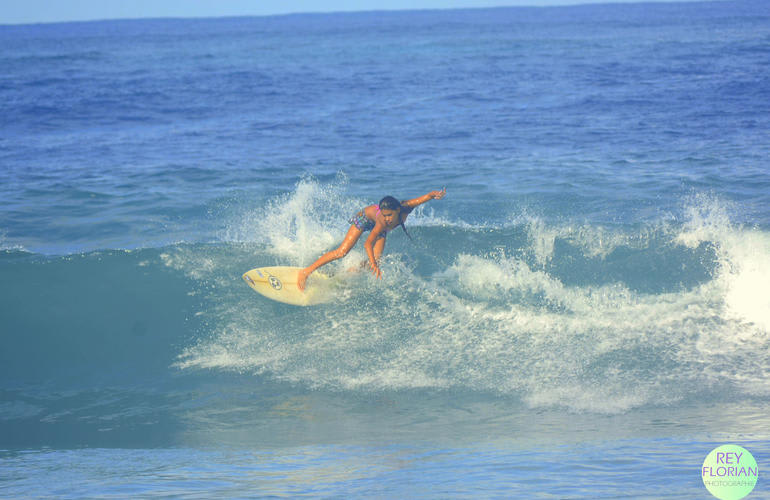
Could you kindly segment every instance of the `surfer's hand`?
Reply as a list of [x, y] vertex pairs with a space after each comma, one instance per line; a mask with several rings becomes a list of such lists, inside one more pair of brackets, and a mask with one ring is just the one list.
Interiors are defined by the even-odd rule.
[[440, 191], [431, 191], [430, 196], [435, 200], [439, 200], [443, 198], [445, 196], [446, 192], [446, 188], [445, 187]]
[[381, 279], [382, 277], [382, 272], [380, 268], [376, 265], [372, 265], [374, 266], [370, 266], [374, 275], [378, 278]]

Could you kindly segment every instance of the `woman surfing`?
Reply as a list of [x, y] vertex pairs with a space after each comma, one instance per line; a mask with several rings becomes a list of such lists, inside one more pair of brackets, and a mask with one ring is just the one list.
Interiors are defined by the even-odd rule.
[[304, 290], [307, 279], [315, 270], [328, 263], [346, 256], [356, 243], [364, 232], [371, 231], [364, 244], [369, 261], [369, 265], [374, 275], [381, 279], [382, 273], [378, 265], [379, 259], [383, 252], [387, 233], [400, 225], [406, 234], [404, 222], [408, 216], [416, 207], [429, 201], [442, 199], [446, 193], [446, 187], [439, 191], [432, 191], [420, 197], [400, 202], [392, 196], [386, 196], [376, 205], [367, 206], [356, 214], [348, 221], [351, 225], [343, 241], [337, 249], [328, 252], [320, 257], [312, 264], [299, 272], [297, 284], [300, 290]]

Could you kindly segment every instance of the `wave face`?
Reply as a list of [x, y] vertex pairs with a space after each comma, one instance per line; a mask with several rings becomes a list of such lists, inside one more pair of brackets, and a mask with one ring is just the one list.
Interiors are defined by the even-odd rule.
[[[712, 197], [694, 197], [683, 206], [681, 220], [669, 218], [636, 227], [560, 224], [533, 217], [519, 217], [499, 226], [479, 226], [435, 216], [428, 210], [418, 210], [407, 222], [413, 241], [396, 232], [389, 236], [381, 281], [351, 269], [365, 258], [360, 245], [344, 259], [328, 267], [342, 283], [332, 303], [302, 309], [274, 302], [255, 294], [239, 280], [243, 271], [261, 265], [303, 265], [337, 242], [354, 201], [344, 200], [338, 187], [305, 180], [295, 190], [253, 210], [234, 215], [223, 232], [228, 242], [47, 257], [10, 249], [2, 252], [2, 341], [0, 375], [5, 382], [3, 416], [23, 428], [42, 419], [73, 425], [79, 419], [115, 419], [123, 430], [141, 428], [150, 420], [178, 430], [180, 411], [200, 424], [246, 389], [257, 406], [279, 395], [326, 393], [346, 401], [365, 397], [453, 394], [453, 398], [496, 401], [526, 409], [613, 414], [660, 406], [679, 407], [703, 401], [767, 403], [770, 387], [767, 379], [770, 324], [770, 234], [730, 223], [729, 208]], [[163, 431], [157, 436], [161, 443], [175, 433]]]
[[[694, 197], [683, 209], [684, 220], [663, 220], [637, 227], [555, 224], [530, 216], [493, 228], [448, 221], [419, 211], [408, 221], [415, 243], [394, 233], [389, 240], [383, 281], [346, 271], [365, 258], [359, 247], [334, 268], [348, 283], [332, 305], [298, 309], [268, 302], [231, 285], [243, 257], [226, 256], [233, 247], [217, 248], [215, 258], [194, 248], [172, 248], [163, 262], [195, 279], [215, 283], [218, 288], [216, 321], [207, 337], [184, 349], [174, 365], [182, 369], [209, 368], [269, 374], [279, 380], [338, 390], [460, 389], [517, 396], [529, 406], [561, 406], [576, 410], [614, 412], [651, 404], [674, 403], [693, 397], [720, 398], [729, 394], [763, 398], [770, 394], [765, 356], [770, 328], [770, 237], [767, 232], [731, 225], [727, 208], [711, 197]], [[242, 252], [254, 254], [252, 262], [305, 265], [340, 238], [314, 207], [332, 207], [345, 214], [350, 207], [335, 206], [336, 195], [307, 182], [261, 214], [246, 218], [246, 233], [259, 241], [244, 239]]]

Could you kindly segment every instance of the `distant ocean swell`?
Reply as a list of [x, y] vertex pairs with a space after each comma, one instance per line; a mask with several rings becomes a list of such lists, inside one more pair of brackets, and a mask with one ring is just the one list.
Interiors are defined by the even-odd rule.
[[343, 216], [361, 203], [345, 199], [335, 187], [307, 181], [292, 192], [231, 220], [221, 243], [176, 245], [130, 251], [107, 251], [48, 258], [12, 248], [1, 253], [4, 331], [18, 333], [3, 337], [3, 378], [23, 385], [55, 380], [80, 386], [128, 383], [164, 376], [171, 365], [178, 375], [227, 372], [333, 391], [468, 390], [517, 398], [530, 407], [562, 407], [575, 411], [618, 412], [637, 407], [714, 399], [767, 399], [770, 395], [767, 379], [770, 321], [770, 234], [763, 229], [739, 227], [730, 221], [730, 207], [712, 196], [695, 196], [684, 204], [680, 219], [665, 217], [653, 223], [612, 227], [551, 221], [533, 216], [514, 216], [510, 223], [486, 226], [443, 219], [424, 209], [408, 221], [414, 243], [396, 232], [389, 237], [384, 279], [378, 282], [366, 274], [345, 271], [365, 258], [360, 246], [333, 270], [344, 282], [334, 303], [299, 309], [263, 299], [239, 282], [242, 271], [261, 265], [301, 265], [337, 242], [344, 229]]

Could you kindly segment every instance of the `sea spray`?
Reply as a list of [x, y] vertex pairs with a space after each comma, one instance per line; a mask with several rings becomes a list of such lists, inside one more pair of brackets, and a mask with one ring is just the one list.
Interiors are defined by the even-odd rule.
[[[768, 341], [760, 323], [735, 316], [724, 276], [740, 276], [739, 267], [724, 265], [724, 244], [764, 241], [764, 233], [734, 228], [718, 210], [696, 224], [710, 230], [693, 240], [693, 216], [678, 224], [667, 218], [633, 233], [623, 228], [555, 223], [544, 220], [497, 228], [467, 228], [447, 220], [440, 226], [412, 223], [418, 242], [430, 234], [430, 245], [389, 241], [381, 282], [364, 273], [352, 274], [344, 294], [334, 303], [311, 308], [292, 308], [229, 289], [208, 294], [218, 311], [207, 334], [182, 352], [176, 366], [184, 370], [206, 368], [265, 374], [278, 380], [336, 390], [354, 391], [459, 389], [495, 393], [519, 398], [531, 406], [561, 406], [577, 411], [615, 412], [691, 398], [712, 399], [766, 394], [766, 383], [760, 378], [768, 360], [758, 354]], [[288, 213], [304, 211], [289, 195], [274, 219], [268, 214], [262, 223], [275, 228], [276, 236], [252, 247], [254, 263], [272, 260], [283, 236], [290, 233], [299, 247], [314, 241], [313, 232], [298, 233], [282, 222]], [[225, 262], [245, 259], [220, 253], [222, 272], [233, 267]], [[766, 250], [754, 245], [760, 254], [746, 257], [761, 267]], [[325, 200], [324, 190], [298, 185], [298, 193], [308, 189]], [[345, 231], [344, 224], [328, 231], [339, 238]], [[350, 261], [334, 268], [334, 273], [347, 272]], [[657, 286], [644, 280], [651, 275], [660, 277]], [[446, 266], [437, 270], [433, 252]], [[733, 251], [732, 260], [747, 256]], [[362, 253], [352, 253], [352, 259], [363, 259]]]

